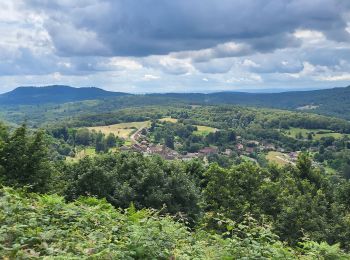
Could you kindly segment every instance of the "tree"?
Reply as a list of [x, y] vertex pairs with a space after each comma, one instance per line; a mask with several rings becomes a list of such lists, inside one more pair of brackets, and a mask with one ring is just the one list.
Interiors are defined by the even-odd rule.
[[325, 152], [325, 148], [322, 144], [319, 148], [319, 152], [320, 154], [324, 154]]
[[28, 181], [32, 187], [33, 191], [42, 192], [47, 191], [48, 184], [53, 170], [49, 161], [47, 144], [45, 140], [44, 132], [39, 130], [34, 136], [28, 145], [28, 162], [26, 172], [25, 174], [28, 175]]
[[80, 161], [77, 164], [68, 166], [64, 175], [67, 176], [68, 187], [66, 193], [67, 199], [75, 199], [82, 195], [94, 195], [100, 198], [105, 198], [116, 207], [127, 208], [132, 201], [137, 209], [148, 208], [162, 209], [165, 204], [166, 208], [162, 211], [174, 214], [181, 212], [185, 214], [191, 219], [195, 219], [198, 215], [200, 211], [199, 205], [200, 193], [195, 181], [195, 177], [186, 172], [187, 168], [181, 163], [173, 163], [167, 162], [158, 157], [145, 157], [141, 154], [131, 153], [132, 154], [120, 153], [116, 154], [109, 154], [94, 158], [87, 158]]
[[28, 136], [26, 124], [22, 126], [15, 130], [15, 131], [3, 146], [0, 152], [0, 166], [1, 164], [5, 183], [12, 186], [30, 186], [30, 190], [37, 192], [43, 192], [47, 191], [48, 184], [52, 170], [48, 157], [47, 144], [45, 140], [43, 131], [36, 132], [32, 138]]
[[95, 151], [98, 153], [103, 152], [107, 152], [108, 150], [106, 143], [106, 141], [103, 134], [101, 133], [103, 132], [99, 132], [96, 137], [95, 144]]
[[[269, 205], [263, 202], [265, 197], [264, 192], [272, 189], [267, 188], [262, 189], [263, 185], [268, 185], [269, 173], [265, 170], [252, 163], [243, 163], [228, 169], [222, 168], [215, 164], [211, 166], [205, 174], [207, 185], [203, 191], [207, 204], [209, 210], [224, 214], [226, 216], [234, 220], [241, 220], [246, 213], [255, 214], [253, 215], [258, 216], [266, 210], [260, 205]], [[269, 197], [270, 206], [274, 204]]]
[[0, 158], [0, 164], [3, 167], [5, 183], [9, 185], [27, 185], [29, 180], [26, 174], [26, 169], [28, 162], [28, 144], [27, 129], [26, 125], [22, 125], [22, 126], [16, 129], [9, 139], [5, 142]]
[[309, 140], [313, 140], [313, 133], [311, 132], [309, 132], [307, 136], [308, 141]]
[[310, 177], [312, 162], [308, 154], [304, 153], [300, 153], [297, 160], [297, 164], [296, 165], [299, 171], [300, 177], [303, 178], [308, 178]]
[[350, 165], [347, 163], [345, 163], [342, 168], [342, 174], [344, 177], [345, 178], [349, 180], [350, 180]]
[[90, 133], [89, 129], [85, 128], [81, 129], [79, 129], [76, 134], [75, 140], [76, 144], [81, 145], [88, 146], [90, 143]]
[[173, 149], [174, 149], [174, 139], [173, 135], [169, 134], [167, 134], [165, 138], [165, 144], [168, 148]]
[[111, 148], [116, 146], [117, 142], [115, 135], [113, 133], [109, 133], [109, 134], [106, 138], [106, 144], [107, 148]]

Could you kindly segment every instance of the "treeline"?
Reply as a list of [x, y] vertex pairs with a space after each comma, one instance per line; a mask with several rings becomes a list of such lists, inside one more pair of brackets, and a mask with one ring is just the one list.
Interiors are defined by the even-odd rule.
[[104, 153], [108, 152], [110, 148], [120, 147], [124, 144], [124, 140], [113, 134], [114, 133], [105, 134], [100, 131], [90, 130], [87, 128], [70, 128], [66, 126], [58, 127], [51, 128], [46, 131], [52, 138], [51, 142], [53, 147], [55, 151], [59, 153], [63, 160], [67, 156], [75, 157], [75, 152], [77, 147], [94, 147], [97, 153]]
[[276, 129], [287, 129], [293, 127], [312, 129], [324, 129], [342, 133], [350, 133], [350, 123], [346, 120], [329, 117], [307, 113], [286, 111], [281, 110], [248, 108], [233, 106], [203, 106], [190, 109], [172, 111], [172, 117], [187, 119], [188, 123], [199, 124], [205, 123], [216, 128], [242, 128], [253, 127], [258, 125], [263, 128]]
[[[224, 243], [228, 255], [239, 257], [239, 251], [231, 251], [237, 246], [243, 246], [243, 256], [254, 257], [257, 249], [263, 257], [281, 257], [280, 252], [291, 258], [296, 254], [307, 255], [315, 250], [319, 254], [333, 254], [336, 258], [344, 254], [335, 247], [331, 247], [323, 242], [333, 245], [339, 244], [343, 250], [349, 251], [350, 223], [350, 182], [336, 175], [329, 176], [313, 166], [307, 154], [302, 154], [298, 159], [297, 165], [281, 168], [270, 166], [263, 168], [251, 163], [244, 163], [223, 168], [214, 163], [208, 166], [197, 160], [187, 162], [177, 161], [166, 161], [156, 156], [146, 157], [137, 153], [122, 153], [101, 155], [91, 158], [87, 157], [75, 163], [53, 162], [49, 160], [48, 146], [43, 132], [29, 133], [24, 125], [10, 134], [5, 127], [0, 127], [0, 181], [5, 185], [17, 187], [27, 187], [28, 191], [43, 193], [57, 193], [73, 202], [83, 196], [89, 196], [105, 199], [116, 208], [127, 208], [131, 205], [137, 209], [152, 208], [158, 210], [160, 215], [171, 214], [176, 221], [185, 221], [196, 244], [201, 242], [200, 233], [206, 237], [210, 234], [220, 240], [220, 247], [213, 240], [202, 243], [209, 246], [215, 244], [219, 254]], [[41, 247], [43, 238], [47, 236], [48, 229], [57, 230], [66, 230], [65, 233], [58, 232], [55, 239], [46, 239], [45, 243], [61, 250], [66, 246], [66, 241], [74, 241], [76, 228], [83, 234], [88, 231], [101, 238], [95, 227], [99, 226], [98, 230], [108, 230], [111, 239], [113, 229], [109, 229], [108, 214], [120, 214], [96, 201], [90, 203], [92, 208], [101, 207], [106, 209], [109, 213], [101, 211], [99, 216], [75, 213], [75, 209], [80, 213], [87, 206], [77, 207], [79, 201], [66, 207], [62, 200], [55, 197], [31, 197], [42, 201], [43, 209], [35, 207], [27, 214], [31, 204], [36, 202], [23, 195], [14, 195], [22, 202], [17, 202], [18, 208], [25, 204], [25, 210], [16, 211], [17, 219], [10, 214], [11, 203], [1, 203], [0, 207], [5, 217], [0, 219], [1, 227], [13, 227], [24, 224], [21, 231], [16, 233], [7, 228], [0, 231], [0, 241], [6, 241], [6, 248], [1, 248], [3, 254], [12, 254], [23, 253], [25, 249], [30, 249], [43, 255], [65, 253]], [[132, 210], [140, 229], [148, 230], [147, 222], [158, 223], [158, 241], [160, 236], [165, 244], [172, 245], [165, 255], [156, 257], [165, 259], [173, 254], [175, 244], [168, 236], [181, 227], [187, 230], [183, 224], [177, 224], [166, 217], [152, 218], [145, 217], [146, 224], [136, 217], [142, 214]], [[101, 252], [108, 242], [120, 246], [118, 239], [110, 241], [103, 238], [101, 247], [92, 246], [90, 251], [85, 248], [87, 241], [82, 241], [84, 250], [79, 251], [79, 241], [72, 242], [73, 252], [80, 255]], [[136, 252], [136, 256], [146, 257], [154, 252], [160, 252], [161, 245], [151, 243], [152, 237], [145, 241], [145, 253]], [[35, 226], [25, 227], [30, 215], [37, 221]], [[120, 251], [114, 247], [105, 252], [112, 254]], [[10, 196], [1, 192], [1, 198], [6, 201]], [[40, 237], [29, 242], [23, 237]], [[121, 229], [133, 227], [127, 221]], [[131, 244], [138, 240], [133, 234], [130, 240]], [[160, 227], [165, 219], [169, 219], [167, 226]], [[38, 227], [36, 233], [30, 233], [33, 227]], [[294, 249], [289, 249], [280, 242], [286, 243]], [[256, 240], [258, 248], [251, 244]], [[18, 248], [17, 243], [27, 246]], [[156, 247], [148, 247], [148, 242]], [[125, 252], [132, 249], [126, 246]], [[280, 250], [274, 248], [278, 243]], [[143, 231], [137, 231], [139, 237]], [[236, 244], [230, 244], [234, 238]], [[66, 227], [71, 222], [71, 229]], [[188, 249], [189, 254], [195, 251]], [[270, 226], [267, 230], [262, 227]]]
[[236, 139], [236, 133], [232, 130], [223, 130], [210, 133], [202, 135], [195, 132], [198, 131], [198, 127], [194, 125], [190, 124], [184, 120], [178, 120], [180, 121], [175, 123], [171, 122], [165, 122], [153, 121], [150, 128], [146, 134], [149, 140], [156, 143], [161, 143], [172, 149], [175, 149], [175, 142], [179, 147], [176, 148], [179, 152], [184, 153], [191, 153], [198, 152], [200, 149], [210, 145], [218, 146], [222, 151], [226, 148], [234, 148], [235, 143]]

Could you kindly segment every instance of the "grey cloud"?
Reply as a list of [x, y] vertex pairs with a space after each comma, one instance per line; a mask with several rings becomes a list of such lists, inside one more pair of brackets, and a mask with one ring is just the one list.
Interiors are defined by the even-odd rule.
[[194, 63], [195, 68], [199, 71], [203, 73], [215, 74], [219, 74], [226, 73], [230, 71], [232, 67], [235, 62], [231, 59], [227, 58], [225, 59], [214, 59], [210, 61], [206, 62]]
[[154, 54], [165, 54], [173, 52], [211, 48], [218, 45], [233, 41], [247, 45], [257, 52], [265, 52], [300, 44], [293, 38], [292, 33], [299, 28], [323, 31], [329, 38], [339, 41], [349, 41], [349, 33], [345, 31], [346, 25], [343, 14], [349, 9], [349, 5], [339, 0], [223, 0], [216, 1], [212, 0], [109, 0], [62, 1], [54, 0], [26, 0], [26, 5], [38, 11], [45, 11], [49, 17], [45, 24], [56, 48], [61, 55], [134, 56], [146, 56]]
[[52, 73], [55, 66], [54, 60], [50, 60], [45, 57], [41, 56], [42, 55], [34, 54], [30, 49], [24, 48], [20, 48], [10, 54], [11, 57], [8, 56], [7, 59], [0, 59], [0, 76], [9, 75], [34, 75], [32, 74], [42, 75]]
[[330, 49], [328, 48], [321, 48], [313, 50], [310, 50], [303, 55], [303, 59], [310, 62], [311, 63], [316, 65], [327, 66], [335, 66], [340, 65], [341, 61], [344, 60], [350, 63], [350, 47], [348, 48], [343, 48], [339, 49], [335, 48]]

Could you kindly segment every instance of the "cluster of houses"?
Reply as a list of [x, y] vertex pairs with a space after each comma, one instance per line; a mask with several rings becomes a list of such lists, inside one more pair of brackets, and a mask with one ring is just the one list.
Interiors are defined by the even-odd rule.
[[249, 155], [255, 152], [261, 152], [276, 151], [276, 150], [280, 151], [274, 144], [268, 143], [261, 143], [257, 141], [253, 140], [251, 140], [244, 143], [242, 141], [238, 143], [237, 143], [235, 147], [237, 152], [242, 155]]
[[[273, 151], [277, 151], [284, 152], [283, 149], [277, 148], [274, 144], [261, 142], [254, 140], [243, 140], [239, 135], [237, 138], [238, 142], [234, 148], [221, 151], [216, 147], [205, 147], [194, 153], [181, 154], [176, 151], [165, 146], [166, 145], [155, 144], [148, 142], [146, 137], [143, 135], [141, 129], [134, 134], [133, 138], [134, 144], [130, 147], [123, 146], [120, 150], [130, 150], [140, 152], [146, 155], [158, 154], [163, 158], [169, 160], [179, 159], [186, 160], [190, 160], [194, 158], [204, 158], [214, 154], [220, 154], [228, 156], [231, 156], [234, 152], [241, 156], [245, 155], [249, 157], [252, 153]], [[291, 155], [291, 161], [298, 156]]]
[[[135, 151], [140, 152], [146, 155], [158, 154], [163, 158], [169, 160], [180, 159], [185, 160], [189, 160], [195, 158], [202, 157], [207, 157], [214, 154], [219, 154], [230, 156], [235, 152], [232, 149], [226, 149], [220, 152], [218, 148], [213, 146], [209, 147], [205, 147], [194, 153], [181, 154], [174, 150], [169, 148], [164, 145], [150, 143], [146, 140], [145, 136], [141, 134], [141, 131], [140, 131], [134, 135], [134, 144], [130, 147], [123, 146], [120, 150], [131, 150]], [[267, 143], [260, 144], [259, 142], [254, 140], [245, 142], [241, 141], [235, 145], [235, 151], [239, 155], [249, 155], [255, 152], [270, 151], [274, 151], [277, 149], [273, 144]]]
[[136, 143], [131, 146], [132, 147], [128, 147], [124, 146], [120, 149], [125, 151], [130, 150], [140, 152], [146, 155], [158, 154], [159, 155], [163, 158], [167, 160], [172, 160], [177, 159], [188, 160], [199, 157], [203, 157], [219, 153], [218, 148], [214, 147], [206, 147], [202, 149], [195, 153], [188, 153], [184, 155], [180, 154], [176, 151], [169, 148], [164, 145], [155, 144], [151, 144], [146, 141], [141, 141], [140, 143]]

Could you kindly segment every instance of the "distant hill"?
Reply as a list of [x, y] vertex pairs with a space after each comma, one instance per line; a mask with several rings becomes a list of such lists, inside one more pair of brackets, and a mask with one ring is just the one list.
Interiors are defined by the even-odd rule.
[[183, 94], [174, 93], [162, 94], [153, 94], [153, 96], [178, 100], [182, 102], [194, 104], [234, 104], [248, 106], [263, 107], [274, 108], [312, 112], [320, 114], [335, 116], [350, 120], [350, 86], [343, 88], [337, 88], [321, 90], [303, 91], [294, 91], [278, 93], [256, 93], [234, 92], [222, 92], [206, 94], [197, 93]]
[[9, 92], [0, 95], [0, 104], [5, 105], [32, 105], [50, 103], [62, 103], [78, 101], [100, 99], [128, 95], [130, 95], [126, 93], [106, 91], [98, 88], [93, 87], [75, 88], [69, 86], [55, 85], [50, 86], [42, 87], [19, 87]]
[[176, 104], [206, 105], [231, 104], [248, 106], [296, 110], [338, 117], [350, 120], [350, 87], [305, 91], [295, 91], [276, 93], [258, 93], [236, 92], [220, 92], [207, 94], [201, 93], [176, 93], [156, 94], [134, 95], [126, 93], [106, 91], [98, 88], [75, 88], [67, 86], [57, 86], [37, 87], [20, 87], [10, 92], [0, 95], [0, 104], [7, 105], [24, 105], [51, 104], [60, 104], [70, 102], [89, 100], [104, 100], [93, 107], [94, 111], [89, 112], [95, 112], [108, 111], [128, 107], [156, 105], [172, 105]]

